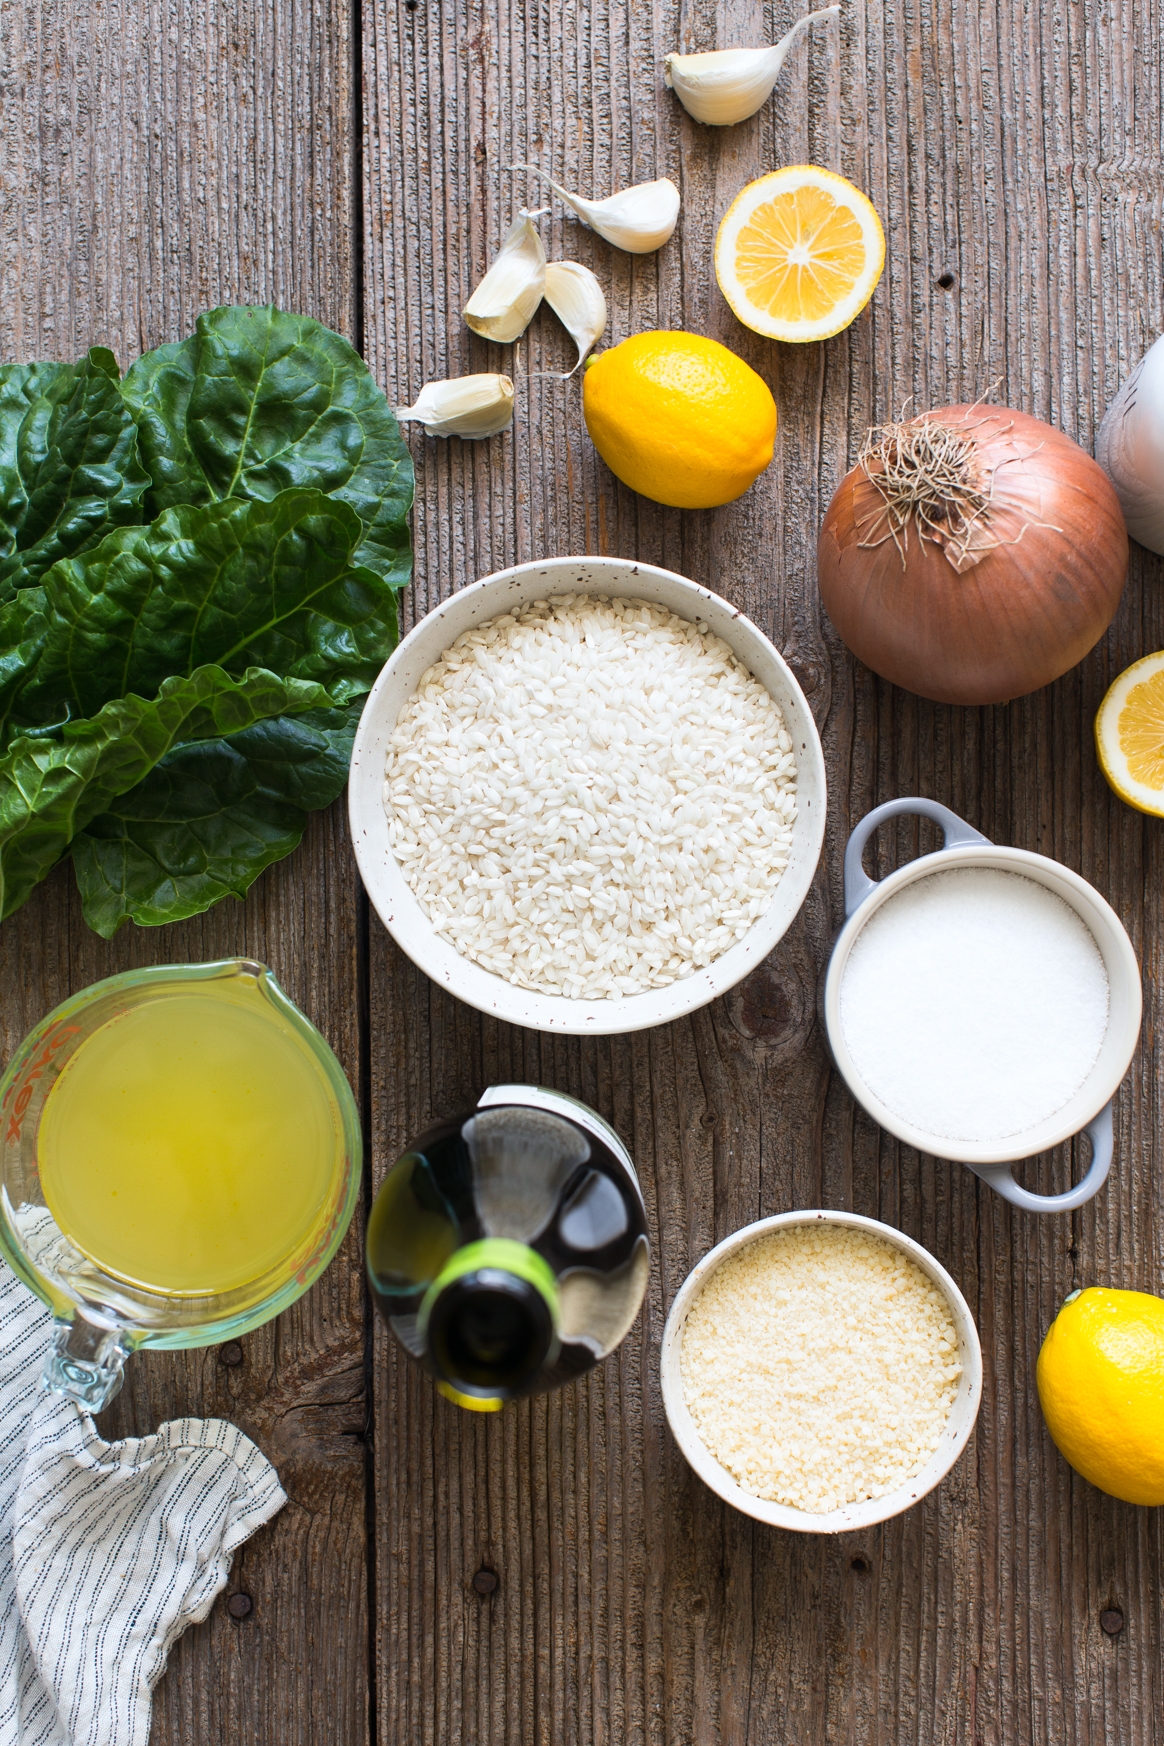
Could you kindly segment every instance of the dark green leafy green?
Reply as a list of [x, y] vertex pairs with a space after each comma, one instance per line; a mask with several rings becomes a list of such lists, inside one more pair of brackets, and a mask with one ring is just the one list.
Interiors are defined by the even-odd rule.
[[285, 491], [270, 502], [236, 500], [166, 511], [149, 527], [120, 530], [83, 556], [60, 564], [44, 579], [50, 617], [40, 658], [13, 708], [23, 723], [57, 720], [66, 706], [84, 717], [125, 692], [151, 697], [165, 678], [214, 662], [233, 674], [258, 665], [290, 677], [325, 683], [335, 704], [367, 691], [397, 638], [396, 592], [374, 572], [351, 562], [363, 530], [355, 512], [315, 490]]
[[310, 811], [331, 804], [345, 784], [361, 703], [264, 720], [230, 737], [183, 744], [167, 755], [147, 777], [73, 837], [71, 851], [86, 920], [101, 936], [109, 938], [129, 918], [144, 926], [199, 913], [228, 894], [241, 898], [262, 870], [298, 846]]
[[88, 921], [108, 937], [127, 919], [154, 924], [195, 914], [226, 895], [242, 895], [264, 867], [295, 848], [310, 810], [329, 804], [343, 787], [361, 701], [397, 640], [396, 593], [410, 573], [411, 463], [393, 413], [348, 342], [311, 320], [269, 309], [219, 308], [201, 318], [191, 339], [147, 353], [120, 384], [113, 354], [95, 347], [78, 363], [0, 367], [0, 918], [13, 912], [59, 859], [71, 853]]
[[12, 600], [0, 607], [0, 747], [9, 738], [9, 722], [19, 703], [20, 696], [31, 674], [37, 667], [44, 648], [48, 626], [48, 608], [43, 588], [29, 587], [19, 591]]
[[0, 762], [0, 918], [13, 913], [63, 854], [78, 831], [136, 785], [175, 747], [194, 741], [230, 737], [269, 717], [327, 707], [330, 701], [324, 688], [257, 669], [236, 678], [210, 665], [189, 676], [165, 680], [153, 702], [130, 696], [109, 703], [92, 718], [67, 723], [55, 737], [25, 735], [14, 740]]
[[267, 500], [294, 486], [312, 486], [351, 506], [364, 524], [364, 538], [355, 558], [398, 588], [408, 580], [411, 562], [406, 520], [413, 496], [413, 467], [397, 421], [366, 366], [346, 340], [310, 318], [268, 308], [218, 308], [200, 316], [192, 339], [145, 354], [128, 372], [121, 390], [138, 419], [142, 452], [153, 480], [149, 513], [180, 504], [206, 504], [237, 496]]
[[38, 363], [0, 368], [0, 601], [37, 582], [57, 560], [85, 549], [115, 527], [141, 522], [143, 498], [150, 481], [138, 457], [137, 425], [120, 392], [116, 361], [108, 350], [95, 347], [77, 364]]

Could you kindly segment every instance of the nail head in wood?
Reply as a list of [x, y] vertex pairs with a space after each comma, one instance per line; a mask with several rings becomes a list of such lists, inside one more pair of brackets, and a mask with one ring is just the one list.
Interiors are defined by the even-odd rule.
[[253, 1601], [249, 1594], [239, 1591], [230, 1596], [227, 1603], [228, 1611], [233, 1618], [240, 1620], [244, 1619], [250, 1615], [253, 1609]]
[[474, 1575], [472, 1579], [472, 1585], [476, 1592], [483, 1596], [492, 1594], [499, 1588], [499, 1577], [495, 1572], [482, 1566]]

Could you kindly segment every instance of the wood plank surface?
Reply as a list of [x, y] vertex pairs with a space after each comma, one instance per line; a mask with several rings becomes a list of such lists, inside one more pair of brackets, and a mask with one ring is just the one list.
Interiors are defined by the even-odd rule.
[[[355, 336], [352, 52], [348, 8], [321, 0], [276, 0], [252, 8], [211, 0], [34, 0], [0, 9], [0, 358], [75, 357], [92, 342], [110, 344], [124, 367], [145, 348], [189, 334], [200, 310], [223, 302], [276, 300]], [[166, 1417], [201, 1414], [231, 1417], [259, 1442], [279, 1470], [290, 1502], [236, 1557], [230, 1588], [250, 1594], [254, 1610], [237, 1622], [220, 1599], [209, 1620], [180, 1639], [155, 1702], [152, 1746], [197, 1746], [214, 1740], [361, 1743], [368, 1735], [364, 1338], [361, 1232], [356, 1228], [324, 1279], [291, 1311], [242, 1342], [242, 1364], [226, 1366], [216, 1350], [134, 1358], [124, 1392], [100, 1422], [107, 1435], [151, 1432]], [[68, 868], [60, 869], [0, 931], [0, 1034], [6, 1059], [25, 1031], [69, 991], [131, 966], [247, 955], [264, 961], [332, 1043], [357, 1086], [360, 1066], [357, 890], [342, 806], [313, 816], [302, 849], [259, 879], [245, 905], [229, 900], [204, 917], [163, 929], [126, 928], [107, 945], [85, 927]]]
[[[1038, 696], [988, 711], [936, 707], [894, 691], [851, 661], [818, 606], [813, 552], [819, 520], [867, 425], [898, 411], [989, 394], [1054, 421], [1088, 446], [1115, 385], [1163, 324], [1160, 0], [1028, 7], [1022, 0], [853, 0], [789, 60], [773, 103], [735, 130], [701, 129], [662, 86], [664, 52], [776, 40], [795, 9], [753, 0], [367, 3], [364, 32], [366, 346], [372, 365], [400, 404], [433, 377], [504, 368], [518, 384], [515, 430], [485, 445], [412, 438], [418, 473], [416, 615], [490, 569], [546, 554], [603, 551], [659, 562], [705, 583], [748, 611], [791, 657], [824, 737], [831, 792], [826, 856], [803, 915], [769, 961], [729, 998], [681, 1023], [633, 1038], [563, 1042], [503, 1028], [427, 984], [373, 922], [370, 953], [374, 1158], [380, 1173], [412, 1131], [499, 1076], [542, 1081], [592, 1101], [626, 1136], [644, 1179], [656, 1252], [647, 1312], [618, 1355], [576, 1388], [483, 1421], [443, 1403], [382, 1333], [375, 1346], [377, 1709], [381, 1746], [412, 1742], [909, 1742], [988, 1746], [1041, 1741], [1146, 1746], [1161, 1739], [1161, 1515], [1106, 1499], [1069, 1472], [1046, 1437], [1033, 1389], [1034, 1356], [1056, 1307], [1076, 1283], [1164, 1288], [1160, 1082], [1161, 827], [1116, 803], [1094, 764], [1090, 722], [1110, 676], [1164, 640], [1160, 561], [1136, 550], [1125, 601], [1107, 641], [1074, 672]], [[840, 853], [848, 829], [875, 802], [911, 791], [945, 800], [994, 838], [1056, 856], [1094, 882], [1126, 921], [1145, 967], [1146, 1020], [1141, 1054], [1117, 1101], [1117, 1164], [1109, 1188], [1075, 1216], [1039, 1219], [1011, 1210], [963, 1169], [895, 1146], [855, 1109], [830, 1067], [815, 1016], [816, 983], [841, 914]], [[976, 1438], [955, 1471], [923, 1505], [879, 1530], [828, 1540], [770, 1532], [723, 1507], [688, 1471], [664, 1427], [656, 1359], [665, 1310], [693, 1260], [742, 1221], [791, 1206], [849, 1206], [900, 1225], [936, 1252], [967, 1293], [983, 1335], [987, 1384]], [[655, 509], [614, 482], [584, 436], [578, 386], [537, 376], [572, 363], [569, 339], [545, 309], [513, 349], [470, 335], [458, 315], [519, 202], [539, 203], [534, 182], [505, 173], [517, 161], [536, 162], [585, 195], [668, 173], [684, 193], [680, 232], [656, 257], [621, 256], [555, 208], [541, 226], [551, 257], [585, 261], [608, 289], [611, 344], [637, 329], [680, 325], [724, 339], [773, 385], [782, 418], [775, 465], [740, 503], [707, 515]], [[776, 347], [738, 326], [715, 289], [710, 246], [727, 201], [755, 173], [805, 160], [830, 165], [866, 188], [887, 223], [888, 267], [873, 303], [848, 332], [822, 346]], [[880, 872], [935, 840], [906, 820], [876, 846]], [[1066, 1148], [1025, 1171], [1043, 1189], [1065, 1186], [1074, 1161]], [[482, 1564], [501, 1578], [487, 1599], [470, 1586]], [[1119, 1636], [1100, 1630], [1103, 1608], [1123, 1611]]]
[[[1032, 1384], [1040, 1337], [1066, 1290], [1090, 1282], [1164, 1289], [1160, 1002], [1164, 885], [1161, 829], [1113, 800], [1094, 765], [1090, 722], [1109, 677], [1164, 638], [1161, 562], [1137, 550], [1122, 611], [1101, 649], [1051, 689], [1005, 708], [965, 712], [917, 702], [855, 666], [820, 611], [813, 558], [818, 521], [867, 424], [898, 409], [997, 393], [1090, 442], [1110, 393], [1163, 323], [1161, 1], [854, 0], [794, 53], [765, 112], [732, 131], [699, 128], [661, 85], [663, 52], [774, 40], [794, 16], [788, 4], [497, 0], [284, 0], [246, 9], [215, 0], [20, 0], [0, 8], [0, 357], [68, 356], [99, 340], [122, 358], [187, 331], [201, 307], [273, 297], [357, 338], [396, 404], [433, 376], [504, 367], [519, 381], [514, 433], [480, 445], [411, 438], [418, 469], [416, 614], [490, 569], [543, 554], [610, 551], [662, 563], [704, 582], [747, 610], [789, 655], [822, 729], [831, 788], [827, 852], [804, 913], [770, 960], [725, 1000], [679, 1024], [623, 1040], [551, 1040], [486, 1021], [430, 985], [363, 916], [340, 808], [315, 819], [299, 853], [260, 879], [248, 901], [174, 928], [95, 939], [61, 871], [0, 932], [0, 1022], [5, 1053], [67, 991], [129, 965], [245, 953], [264, 958], [330, 1039], [370, 1105], [377, 1177], [411, 1132], [497, 1078], [552, 1084], [594, 1103], [625, 1135], [643, 1177], [656, 1256], [646, 1314], [617, 1355], [579, 1386], [487, 1419], [458, 1414], [376, 1329], [372, 1355], [374, 1492], [366, 1498], [365, 1304], [356, 1231], [322, 1283], [226, 1367], [214, 1351], [136, 1359], [107, 1431], [140, 1431], [177, 1412], [225, 1413], [254, 1435], [277, 1463], [292, 1502], [239, 1556], [232, 1581], [256, 1602], [240, 1624], [222, 1606], [180, 1642], [155, 1702], [154, 1746], [227, 1739], [297, 1742], [446, 1742], [661, 1743], [1156, 1746], [1163, 1712], [1160, 1514], [1107, 1500], [1070, 1473], [1046, 1438]], [[847, 829], [875, 802], [905, 792], [934, 794], [995, 838], [1056, 856], [1094, 882], [1126, 921], [1146, 970], [1144, 1047], [1117, 1101], [1117, 1170], [1099, 1199], [1068, 1219], [1014, 1213], [962, 1169], [896, 1147], [855, 1109], [830, 1068], [814, 1013], [818, 978], [841, 915], [839, 857]], [[662, 1420], [656, 1355], [666, 1309], [692, 1262], [727, 1231], [760, 1214], [805, 1205], [851, 1206], [903, 1226], [949, 1266], [976, 1310], [988, 1369], [980, 1427], [963, 1461], [922, 1506], [877, 1531], [827, 1540], [769, 1532], [723, 1507], [686, 1469]], [[515, 161], [539, 162], [585, 194], [668, 173], [684, 193], [680, 232], [656, 257], [621, 256], [555, 209], [542, 226], [553, 256], [587, 262], [609, 290], [612, 342], [642, 327], [683, 326], [724, 339], [772, 383], [782, 415], [776, 464], [741, 503], [701, 516], [656, 509], [614, 483], [584, 436], [577, 385], [537, 375], [572, 363], [570, 340], [544, 310], [516, 348], [494, 348], [465, 330], [458, 313], [531, 182], [505, 173]], [[844, 336], [804, 349], [772, 346], [738, 326], [715, 290], [710, 246], [727, 201], [755, 173], [798, 160], [827, 163], [866, 187], [886, 222], [890, 259], [874, 304]], [[876, 845], [879, 872], [934, 840], [906, 821]], [[1083, 1164], [1066, 1150], [1027, 1169], [1038, 1187], [1059, 1187]], [[470, 1581], [484, 1565], [501, 1579], [487, 1598]], [[1126, 1624], [1109, 1638], [1098, 1613], [1114, 1606]]]

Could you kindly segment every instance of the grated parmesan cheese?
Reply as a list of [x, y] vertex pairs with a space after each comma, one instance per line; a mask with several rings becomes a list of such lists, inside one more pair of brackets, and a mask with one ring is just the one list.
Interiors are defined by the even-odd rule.
[[937, 1447], [953, 1404], [961, 1371], [956, 1327], [945, 1294], [896, 1245], [857, 1229], [815, 1221], [763, 1235], [723, 1262], [709, 1277], [687, 1315], [681, 1344], [685, 1401], [706, 1448], [749, 1494], [815, 1514], [885, 1495], [919, 1472]]

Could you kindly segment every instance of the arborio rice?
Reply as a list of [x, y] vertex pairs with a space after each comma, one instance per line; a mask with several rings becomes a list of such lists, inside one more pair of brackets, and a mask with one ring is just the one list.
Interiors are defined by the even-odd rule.
[[920, 1471], [938, 1445], [955, 1397], [961, 1370], [956, 1329], [945, 1294], [899, 1248], [863, 1231], [815, 1221], [759, 1237], [716, 1268], [695, 1300], [685, 1321], [681, 1361], [686, 1404], [704, 1444], [744, 1490], [757, 1497], [816, 1514], [887, 1494]]
[[425, 675], [398, 719], [388, 753], [384, 799], [392, 848], [410, 887], [433, 924], [459, 952], [513, 983], [577, 999], [618, 998], [683, 978], [722, 955], [764, 913], [787, 862], [796, 807], [793, 747], [778, 706], [710, 629], [645, 602], [565, 595], [528, 605], [462, 635]]

